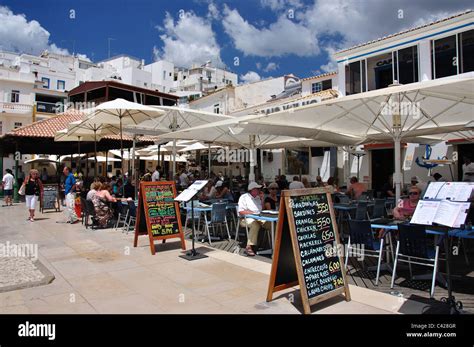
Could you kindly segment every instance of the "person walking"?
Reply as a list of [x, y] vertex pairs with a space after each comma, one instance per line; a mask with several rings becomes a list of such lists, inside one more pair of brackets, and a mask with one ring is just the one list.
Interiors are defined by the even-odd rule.
[[32, 168], [22, 184], [25, 186], [25, 198], [27, 209], [29, 210], [29, 214], [28, 221], [34, 222], [34, 216], [36, 207], [36, 203], [39, 197], [41, 199], [43, 192], [43, 187], [42, 183], [40, 179], [38, 170]]
[[65, 223], [69, 223], [73, 224], [77, 222], [78, 218], [75, 211], [75, 196], [76, 180], [73, 174], [68, 167], [64, 167], [63, 172], [64, 176], [66, 177], [64, 183], [64, 187], [66, 207], [65, 211], [66, 219]]
[[6, 169], [5, 172], [6, 172], [2, 179], [3, 190], [5, 198], [5, 205], [2, 206], [13, 206], [12, 200], [13, 192], [13, 186], [14, 178], [11, 169]]

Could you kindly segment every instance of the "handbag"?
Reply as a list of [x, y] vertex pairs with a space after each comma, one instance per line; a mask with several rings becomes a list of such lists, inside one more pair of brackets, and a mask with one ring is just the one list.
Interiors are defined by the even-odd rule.
[[26, 186], [24, 183], [20, 188], [18, 192], [18, 194], [23, 195], [21, 196], [25, 195], [26, 187]]

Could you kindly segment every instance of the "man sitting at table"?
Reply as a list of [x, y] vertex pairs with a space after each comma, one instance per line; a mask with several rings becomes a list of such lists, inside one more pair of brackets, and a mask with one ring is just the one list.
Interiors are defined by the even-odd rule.
[[[248, 193], [243, 194], [239, 199], [238, 204], [238, 209], [240, 216], [244, 217], [245, 215], [252, 214], [258, 214], [262, 211], [263, 199], [263, 193], [260, 189], [263, 187], [255, 182], [251, 182], [248, 186]], [[254, 248], [257, 246], [259, 229], [263, 226], [266, 230], [271, 228], [270, 222], [267, 222], [250, 218], [243, 218], [241, 221], [241, 226], [248, 226], [248, 238], [245, 253], [249, 256], [255, 256]]]
[[352, 200], [353, 199], [356, 200], [360, 198], [362, 194], [362, 193], [367, 192], [367, 190], [366, 186], [362, 183], [358, 182], [358, 178], [354, 176], [350, 180], [350, 185], [346, 194], [350, 196]]

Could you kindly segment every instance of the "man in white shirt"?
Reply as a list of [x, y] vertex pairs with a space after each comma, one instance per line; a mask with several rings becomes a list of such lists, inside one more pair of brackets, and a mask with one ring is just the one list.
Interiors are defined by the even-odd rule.
[[156, 166], [156, 170], [153, 172], [152, 177], [152, 181], [159, 181], [160, 179], [160, 168], [161, 170], [160, 166]]
[[289, 188], [290, 190], [295, 189], [304, 189], [305, 187], [303, 183], [299, 181], [299, 177], [294, 175], [293, 180], [289, 185]]
[[13, 206], [12, 202], [13, 190], [13, 186], [14, 178], [12, 174], [12, 170], [6, 168], [5, 172], [6, 172], [2, 179], [2, 182], [5, 199], [5, 205], [2, 206]]
[[474, 180], [474, 163], [471, 162], [470, 158], [466, 157], [464, 157], [464, 164], [462, 165], [463, 179], [464, 182], [473, 182]]
[[[255, 182], [251, 182], [248, 186], [248, 193], [243, 194], [239, 199], [238, 204], [238, 209], [240, 217], [245, 217], [245, 215], [254, 214], [258, 214], [262, 211], [263, 201], [263, 193], [260, 189], [263, 187]], [[256, 256], [253, 247], [257, 247], [259, 229], [263, 226], [266, 230], [271, 228], [270, 222], [267, 222], [250, 218], [243, 218], [241, 221], [241, 226], [248, 228], [248, 237], [246, 249], [245, 251], [248, 256]]]
[[188, 175], [187, 174], [185, 170], [184, 169], [179, 177], [180, 186], [184, 189], [188, 187], [189, 183]]

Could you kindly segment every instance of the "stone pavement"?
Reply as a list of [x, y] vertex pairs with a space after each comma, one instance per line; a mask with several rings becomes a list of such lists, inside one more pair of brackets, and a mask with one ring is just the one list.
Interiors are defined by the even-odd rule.
[[[87, 229], [79, 223], [74, 225], [54, 223], [62, 218], [62, 214], [53, 212], [37, 213], [37, 222], [26, 222], [27, 211], [24, 204], [17, 204], [13, 207], [0, 208], [0, 242], [38, 244], [40, 262], [55, 276], [55, 281], [46, 285], [0, 293], [0, 313], [199, 313], [214, 314], [255, 313], [298, 314], [302, 312], [298, 291], [290, 289], [275, 296], [275, 300], [269, 303], [265, 302], [271, 264], [234, 254], [213, 249], [199, 243], [200, 252], [206, 253], [207, 258], [190, 262], [178, 257], [182, 253], [178, 242], [156, 243], [157, 253], [153, 257], [150, 253], [147, 236], [139, 237], [139, 247], [133, 248], [133, 233], [126, 235], [120, 231]], [[351, 285], [352, 302], [345, 302], [341, 296], [314, 306], [312, 311], [318, 314], [329, 313], [381, 314], [386, 313], [420, 313], [423, 309], [423, 304]]]

